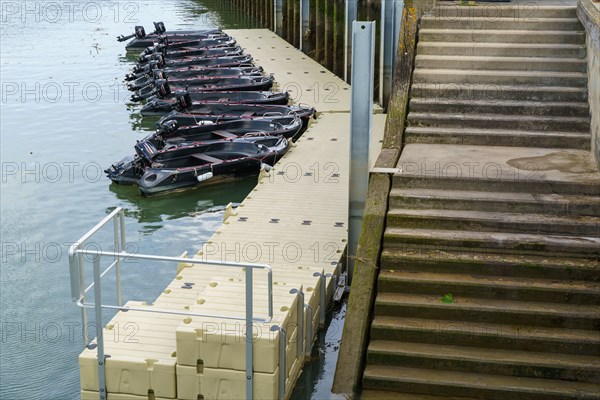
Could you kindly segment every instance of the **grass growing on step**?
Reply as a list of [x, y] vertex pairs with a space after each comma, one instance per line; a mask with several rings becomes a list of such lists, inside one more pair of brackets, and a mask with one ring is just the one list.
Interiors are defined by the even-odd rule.
[[443, 295], [441, 299], [442, 302], [446, 304], [450, 304], [454, 303], [454, 301], [452, 293], [448, 293], [444, 295]]

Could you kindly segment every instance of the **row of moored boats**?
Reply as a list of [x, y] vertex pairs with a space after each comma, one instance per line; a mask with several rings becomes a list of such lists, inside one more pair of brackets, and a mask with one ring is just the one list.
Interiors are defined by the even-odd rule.
[[257, 174], [262, 169], [270, 169], [287, 151], [291, 143], [302, 134], [315, 111], [312, 107], [290, 104], [287, 92], [272, 92], [273, 76], [267, 76], [261, 67], [254, 64], [251, 55], [245, 54], [234, 38], [217, 29], [200, 31], [183, 31], [167, 32], [163, 23], [155, 23], [155, 31], [148, 35], [142, 26], [136, 27], [134, 35], [118, 37], [119, 41], [131, 40], [126, 46], [127, 50], [141, 50], [138, 62], [126, 77], [129, 90], [134, 91], [130, 100], [144, 103], [141, 110], [142, 115], [161, 115], [156, 131], [135, 144], [135, 153], [112, 165], [105, 171], [114, 183], [138, 185], [144, 196], [225, 182]]

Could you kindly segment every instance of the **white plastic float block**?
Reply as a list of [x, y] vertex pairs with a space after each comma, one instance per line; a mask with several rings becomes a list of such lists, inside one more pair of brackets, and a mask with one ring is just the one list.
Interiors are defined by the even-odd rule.
[[[204, 368], [203, 373], [198, 374], [195, 367], [183, 366], [178, 365], [177, 369], [179, 388], [180, 386], [179, 399], [184, 400], [195, 400], [199, 399], [208, 400], [221, 400], [246, 399], [246, 376], [244, 371]], [[278, 397], [278, 390], [279, 374], [277, 369], [274, 373], [259, 373], [255, 372], [253, 376], [253, 395], [255, 400], [276, 400]]]
[[[151, 397], [148, 395], [141, 396], [135, 395], [126, 394], [118, 393], [112, 393], [108, 392], [108, 400], [147, 400]], [[93, 391], [81, 390], [81, 400], [99, 400], [99, 394], [97, 391]], [[152, 399], [157, 400], [165, 400], [165, 398], [156, 397], [152, 397]]]
[[[177, 307], [176, 304], [180, 304], [179, 309], [185, 309], [185, 307], [196, 303], [196, 301], [212, 281], [213, 277], [219, 276], [233, 279], [243, 272], [241, 268], [229, 268], [221, 266], [220, 269], [214, 268], [208, 268], [201, 264], [195, 265], [191, 265], [182, 269], [171, 283], [164, 289], [162, 294], [156, 299], [155, 304], [167, 303]], [[266, 275], [263, 271], [265, 281], [266, 283]]]
[[[245, 375], [245, 371], [241, 371], [228, 369], [222, 369], [206, 368], [203, 364], [199, 364], [195, 367], [178, 364], [176, 369], [177, 373], [178, 395], [178, 399], [183, 400], [196, 400], [199, 398], [210, 399], [224, 399], [228, 397], [215, 396], [215, 393], [221, 393], [215, 386], [225, 384], [231, 379], [236, 380], [240, 373]], [[272, 399], [264, 395], [275, 395], [274, 399], [277, 399], [280, 366], [279, 365], [273, 373], [254, 372], [254, 390], [255, 398], [261, 399], [265, 398]], [[287, 347], [286, 358], [286, 373], [287, 381], [296, 378], [292, 375], [298, 373], [297, 368], [298, 363], [295, 343], [296, 335], [295, 332], [291, 342]], [[244, 392], [238, 397], [229, 397], [232, 398], [245, 398], [245, 386], [243, 387]], [[233, 385], [238, 385], [240, 382], [233, 382]]]
[[[176, 351], [175, 330], [181, 320], [180, 316], [150, 313], [139, 311], [129, 311], [127, 312], [118, 312], [103, 331], [105, 354], [111, 356], [106, 359], [105, 367], [106, 375], [106, 385], [109, 393], [117, 393], [147, 396], [150, 389], [156, 397], [176, 398]], [[97, 391], [99, 386], [98, 379], [97, 356], [97, 349], [85, 349], [79, 356], [81, 390]], [[146, 307], [152, 307], [140, 302], [128, 302], [125, 306]]]
[[[208, 317], [185, 318], [176, 331], [178, 361], [180, 365], [196, 366], [199, 359], [206, 368], [219, 368], [245, 370], [245, 321]], [[286, 291], [274, 297], [274, 312], [273, 321], [266, 323], [253, 323], [254, 343], [253, 348], [255, 355], [253, 366], [255, 371], [260, 372], [272, 373], [277, 367], [278, 363], [279, 343], [280, 335], [278, 331], [273, 332], [270, 328], [274, 325], [288, 327], [288, 344], [293, 335], [297, 321], [297, 296]], [[244, 315], [245, 309], [243, 304], [245, 297], [242, 284], [231, 282], [230, 286], [238, 289], [230, 291], [220, 286], [208, 287], [199, 303], [191, 307], [191, 312], [197, 312], [236, 316]], [[256, 299], [262, 295], [266, 300], [266, 289], [258, 288], [255, 293]], [[255, 316], [266, 316], [267, 306], [254, 307], [261, 312]]]

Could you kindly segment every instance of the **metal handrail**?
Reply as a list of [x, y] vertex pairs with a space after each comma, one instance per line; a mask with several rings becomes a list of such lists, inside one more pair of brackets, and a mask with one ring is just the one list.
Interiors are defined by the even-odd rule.
[[[253, 399], [253, 322], [269, 323], [273, 318], [273, 288], [272, 269], [270, 265], [264, 264], [241, 263], [178, 257], [171, 257], [131, 253], [121, 250], [126, 248], [126, 241], [124, 221], [124, 208], [118, 207], [108, 215], [70, 247], [69, 256], [72, 299], [82, 310], [84, 344], [88, 347], [89, 341], [87, 327], [87, 308], [95, 309], [96, 325], [103, 327], [102, 309], [109, 309], [123, 311], [137, 311], [201, 317], [208, 317], [246, 321], [246, 399]], [[153, 309], [139, 307], [123, 306], [121, 294], [120, 275], [120, 264], [122, 259], [139, 259], [205, 265], [217, 265], [228, 267], [245, 269], [246, 287], [246, 308], [244, 316], [236, 316], [213, 314], [203, 314], [157, 308]], [[253, 313], [253, 269], [267, 270], [268, 290], [268, 318], [254, 318]], [[81, 248], [85, 243], [112, 220], [114, 227], [114, 251], [88, 250]], [[116, 267], [117, 283], [117, 305], [102, 304], [101, 278], [114, 267]], [[97, 347], [99, 390], [99, 400], [106, 400], [107, 394], [105, 376], [105, 362], [103, 329], [99, 329], [97, 336]], [[84, 275], [84, 255], [93, 255], [93, 282], [84, 289], [85, 284]], [[103, 271], [100, 271], [100, 261], [101, 257], [113, 257], [114, 261]], [[94, 287], [94, 303], [86, 303], [86, 293]]]

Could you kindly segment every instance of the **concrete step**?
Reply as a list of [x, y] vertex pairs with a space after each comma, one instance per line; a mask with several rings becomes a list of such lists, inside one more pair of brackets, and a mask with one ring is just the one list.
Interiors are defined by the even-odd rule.
[[507, 57], [542, 57], [565, 58], [585, 58], [586, 54], [586, 48], [583, 44], [540, 43], [494, 43], [458, 42], [442, 41], [438, 42], [424, 41], [420, 41], [417, 47], [417, 55], [424, 55], [469, 56], [488, 57], [492, 56]]
[[600, 261], [597, 257], [587, 258], [565, 257], [541, 255], [506, 254], [490, 252], [485, 249], [478, 251], [454, 251], [410, 245], [400, 246], [386, 246], [383, 249], [380, 260], [381, 270], [421, 272], [440, 274], [452, 273], [457, 274], [485, 276], [499, 276], [529, 279], [539, 279], [587, 281], [596, 283], [600, 282]]
[[494, 85], [526, 85], [532, 88], [540, 86], [586, 87], [587, 83], [587, 74], [582, 72], [537, 71], [482, 70], [469, 71], [468, 73], [461, 69], [435, 69], [415, 68], [413, 75], [413, 82], [418, 83], [465, 84], [488, 84], [492, 89]]
[[572, 72], [587, 72], [587, 62], [585, 58], [565, 58], [543, 57], [532, 57], [481, 56], [449, 55], [422, 55], [417, 53], [415, 64], [416, 68], [439, 69], [487, 70], [507, 70], [530, 71], [549, 71]]
[[549, 31], [547, 30], [564, 31], [581, 31], [584, 29], [576, 15], [571, 18], [537, 18], [527, 19], [503, 18], [471, 17], [441, 18], [429, 15], [426, 15], [421, 18], [420, 25], [423, 29], [446, 29], [503, 30]]
[[542, 3], [533, 3], [527, 2], [519, 4], [508, 3], [480, 3], [475, 6], [462, 6], [457, 2], [449, 4], [441, 2], [432, 10], [427, 14], [439, 18], [451, 20], [458, 17], [484, 17], [490, 20], [494, 20], [500, 18], [511, 18], [515, 20], [532, 20], [538, 18], [576, 18], [576, 6], [562, 5], [545, 5]]
[[563, 31], [557, 30], [557, 27], [551, 27], [550, 30], [540, 30], [490, 29], [468, 29], [464, 26], [459, 26], [458, 24], [450, 28], [429, 28], [421, 27], [419, 30], [419, 42], [456, 42], [479, 43], [528, 43], [541, 44], [545, 43], [572, 44], [585, 44], [585, 32], [580, 29], [569, 31]]
[[491, 129], [495, 128], [536, 131], [558, 131], [590, 133], [590, 117], [551, 116], [521, 115], [509, 114], [482, 114], [472, 113], [464, 114], [459, 112], [455, 113], [449, 112], [418, 112], [410, 111], [408, 115], [408, 122], [410, 126], [427, 127], [458, 127]]
[[597, 166], [590, 153], [584, 150], [523, 147], [482, 146], [438, 144], [409, 144], [405, 146], [397, 166], [400, 171], [393, 176], [393, 188], [416, 188], [452, 190], [553, 194], [585, 196], [600, 196], [600, 177]]
[[531, 302], [491, 299], [474, 298], [458, 296], [454, 296], [453, 303], [447, 304], [442, 301], [442, 297], [449, 292], [442, 292], [436, 295], [428, 294], [420, 294], [378, 293], [375, 301], [374, 316], [384, 316], [449, 320], [484, 323], [523, 325], [538, 327], [565, 328], [569, 329], [596, 330], [600, 329], [600, 308], [596, 305], [565, 304], [542, 302]]
[[580, 382], [600, 383], [600, 360], [597, 356], [583, 355], [562, 355], [558, 357], [552, 353], [495, 349], [389, 341], [383, 340], [370, 341], [367, 352], [367, 365], [399, 366], [411, 368], [458, 371], [495, 375], [516, 376]]
[[392, 340], [405, 342], [477, 347], [482, 345], [491, 349], [500, 349], [541, 352], [598, 356], [600, 352], [600, 336], [594, 330], [579, 330], [551, 327], [529, 326], [523, 326], [511, 324], [496, 324], [480, 322], [469, 322], [438, 319], [411, 318], [388, 316], [380, 316], [376, 315], [371, 326], [371, 340]]
[[444, 396], [428, 395], [409, 393], [401, 393], [393, 391], [375, 390], [362, 390], [360, 394], [360, 400], [477, 400], [473, 398], [460, 397], [452, 396], [453, 397]]
[[449, 396], [474, 396], [479, 399], [502, 400], [510, 399], [527, 400], [566, 400], [570, 399], [585, 400], [600, 400], [600, 393], [598, 384], [533, 378], [517, 377], [448, 371], [368, 365], [365, 370], [363, 378], [363, 387], [368, 389], [389, 390], [425, 394], [443, 394]]
[[499, 275], [468, 275], [457, 273], [437, 273], [382, 269], [378, 278], [378, 293], [398, 293], [429, 294], [450, 293], [458, 297], [473, 297], [491, 299], [526, 301], [572, 304], [595, 304], [600, 305], [600, 284], [596, 282], [575, 281], [567, 282], [550, 279], [537, 279], [518, 277], [506, 277]]
[[590, 150], [591, 146], [591, 135], [587, 133], [569, 132], [530, 131], [516, 130], [490, 129], [481, 128], [475, 129], [459, 128], [422, 127], [408, 126], [405, 131], [405, 143], [421, 143], [467, 145], [488, 146], [509, 146], [520, 147], [531, 146], [549, 148], [564, 148]]
[[393, 208], [388, 211], [387, 220], [387, 227], [426, 229], [459, 230], [487, 232], [500, 232], [580, 236], [600, 238], [600, 218], [589, 216], [562, 216], [526, 213], [513, 213], [467, 210], [424, 209]]
[[540, 116], [562, 116], [589, 117], [589, 104], [583, 101], [575, 102], [529, 101], [521, 101], [497, 99], [487, 99], [483, 100], [469, 99], [462, 100], [458, 99], [431, 98], [419, 97], [413, 96], [410, 100], [409, 109], [412, 112], [423, 113], [445, 113], [484, 114], [506, 114]]
[[587, 103], [587, 87], [546, 86], [522, 84], [518, 85], [482, 84], [462, 83], [417, 83], [412, 86], [411, 91], [412, 96], [418, 98], [434, 98], [439, 100], [446, 99], [454, 100], [487, 101], [492, 103], [503, 100], [543, 102], [583, 102]]
[[389, 208], [464, 210], [494, 212], [535, 213], [563, 216], [591, 216], [600, 217], [600, 197], [592, 196], [581, 196], [550, 194], [545, 194], [477, 191], [422, 189], [405, 189], [395, 188], [390, 191], [389, 202]]
[[385, 241], [387, 246], [397, 245], [404, 249], [409, 245], [433, 249], [465, 250], [475, 252], [485, 249], [496, 252], [502, 252], [511, 254], [558, 255], [565, 257], [578, 257], [587, 258], [600, 257], [600, 239], [592, 237], [579, 237], [555, 235], [542, 235], [519, 233], [482, 232], [433, 229], [407, 229], [388, 227], [385, 231]]

